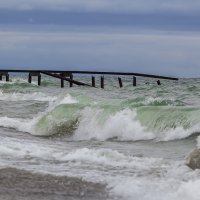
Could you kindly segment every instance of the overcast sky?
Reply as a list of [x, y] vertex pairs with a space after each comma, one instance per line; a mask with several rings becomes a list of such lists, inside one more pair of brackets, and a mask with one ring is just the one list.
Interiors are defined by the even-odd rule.
[[0, 5], [0, 54], [1, 68], [13, 68], [17, 69], [28, 68], [38, 69], [93, 70], [137, 72], [185, 77], [200, 77], [200, 0], [170, 0], [166, 1], [162, 0], [1, 0]]

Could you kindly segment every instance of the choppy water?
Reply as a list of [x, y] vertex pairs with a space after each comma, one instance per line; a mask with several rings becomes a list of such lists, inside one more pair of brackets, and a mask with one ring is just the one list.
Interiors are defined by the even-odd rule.
[[[200, 79], [183, 79], [179, 81], [162, 81], [162, 86], [157, 86], [155, 80], [145, 79], [138, 80], [138, 87], [132, 87], [132, 78], [124, 78], [124, 87], [119, 89], [117, 79], [111, 78], [105, 78], [105, 90], [92, 88], [80, 87], [69, 88], [66, 82], [66, 87], [61, 90], [59, 81], [43, 77], [41, 88], [37, 86], [36, 81], [31, 84], [27, 84], [27, 78], [23, 76], [19, 77], [12, 75], [12, 82], [0, 82], [0, 167], [13, 167], [38, 172], [54, 174], [61, 176], [69, 176], [83, 178], [84, 180], [107, 184], [111, 198], [147, 200], [175, 200], [179, 199], [188, 200], [199, 199], [200, 193], [200, 170], [193, 171], [185, 165], [185, 156], [198, 145], [198, 139], [200, 132]], [[90, 77], [78, 77], [78, 79], [90, 83]]]

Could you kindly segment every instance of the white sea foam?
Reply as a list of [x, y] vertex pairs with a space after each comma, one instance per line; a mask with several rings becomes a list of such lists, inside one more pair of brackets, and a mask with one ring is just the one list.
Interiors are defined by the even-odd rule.
[[73, 138], [76, 140], [86, 140], [90, 139], [105, 140], [112, 138], [116, 138], [119, 140], [130, 140], [134, 141], [139, 140], [146, 140], [155, 139], [159, 141], [167, 141], [181, 139], [185, 138], [200, 130], [200, 125], [198, 124], [190, 128], [186, 129], [180, 126], [173, 129], [169, 129], [161, 131], [148, 131], [147, 127], [141, 125], [140, 121], [137, 118], [137, 110], [126, 109], [122, 110], [110, 115], [107, 119], [101, 119], [103, 114], [103, 110], [98, 110], [91, 108], [85, 108], [82, 113], [79, 125], [75, 133]]
[[126, 155], [115, 150], [107, 149], [95, 149], [83, 148], [70, 151], [63, 149], [59, 149], [59, 147], [55, 148], [55, 146], [41, 145], [40, 142], [36, 143], [25, 143], [21, 144], [19, 141], [11, 140], [4, 140], [0, 142], [1, 145], [0, 150], [0, 155], [8, 155], [14, 157], [24, 158], [28, 156], [38, 158], [45, 160], [69, 161], [72, 162], [92, 163], [94, 165], [108, 166], [119, 167], [124, 167], [128, 168], [130, 167], [134, 169], [149, 170], [147, 169], [152, 168], [156, 165], [162, 166], [163, 160], [155, 158], [143, 158]]
[[[158, 141], [165, 141], [176, 140], [186, 138], [196, 132], [199, 132], [200, 128], [198, 124], [188, 129], [184, 129], [183, 127], [178, 127], [174, 129], [169, 129], [157, 132], [158, 131], [148, 131], [147, 127], [142, 126], [139, 120], [137, 120], [137, 114], [136, 110], [125, 109], [109, 115], [108, 118], [104, 116], [103, 110], [87, 107], [80, 113], [79, 123], [74, 133], [73, 138], [75, 140], [89, 140], [94, 139], [103, 141], [109, 139], [114, 138], [118, 140], [125, 141], [149, 140], [154, 139]], [[35, 127], [37, 123], [41, 118], [54, 110], [56, 106], [63, 104], [71, 104], [78, 103], [76, 99], [72, 98], [69, 94], [63, 98], [59, 98], [55, 101], [50, 103], [48, 109], [44, 112], [40, 113], [32, 119], [22, 119], [16, 118], [0, 117], [0, 126], [14, 128], [20, 131], [27, 132], [32, 134], [39, 135], [48, 134], [48, 131], [44, 133], [39, 131], [40, 130], [35, 131]], [[49, 123], [52, 124], [58, 120], [50, 116], [47, 118], [52, 121]], [[49, 129], [54, 128], [50, 126], [46, 128]]]
[[12, 118], [6, 117], [0, 117], [0, 126], [2, 127], [13, 128], [20, 131], [25, 132], [30, 132], [28, 133], [32, 132], [32, 128], [35, 122], [36, 122], [36, 118], [32, 119], [33, 120], [27, 119]]
[[[170, 200], [199, 200], [200, 191], [199, 193], [200, 181], [198, 180], [191, 180], [187, 182], [176, 176], [174, 177], [165, 177], [160, 178], [146, 179], [148, 178], [137, 178], [135, 177], [118, 180], [117, 184], [110, 183], [114, 185], [113, 186], [112, 192], [117, 195], [121, 197], [121, 199], [132, 200], [132, 199], [149, 200]], [[181, 170], [180, 166], [177, 170]], [[184, 174], [181, 175], [184, 176]]]
[[[8, 85], [23, 84], [29, 84], [27, 81], [27, 79], [21, 78], [11, 78], [13, 79], [8, 82], [4, 80], [0, 81], [0, 86], [3, 85]], [[38, 82], [33, 80], [32, 79], [31, 86], [35, 86], [38, 87]]]
[[[77, 171], [78, 176], [88, 180], [92, 180], [101, 181], [108, 184], [108, 188], [112, 195], [118, 196], [120, 199], [129, 200], [133, 199], [148, 200], [181, 200], [179, 199], [188, 200], [198, 200], [200, 195], [199, 190], [200, 184], [199, 175], [199, 171], [192, 171], [180, 161], [167, 161], [163, 159], [155, 158], [149, 158], [137, 157], [129, 155], [126, 155], [115, 150], [107, 149], [95, 149], [83, 148], [70, 151], [62, 148], [62, 146], [58, 146], [45, 144], [40, 144], [40, 142], [34, 143], [28, 143], [27, 142], [22, 143], [16, 140], [5, 139], [0, 142], [0, 152], [1, 158], [7, 156], [14, 159], [23, 159], [21, 158], [30, 159], [39, 158], [43, 163], [42, 168], [43, 168], [51, 173], [61, 174], [64, 172], [65, 175], [73, 175]], [[40, 165], [34, 165], [34, 171], [41, 171]], [[55, 166], [54, 161], [60, 161]], [[65, 164], [61, 164], [64, 162], [68, 162]]]
[[10, 118], [5, 116], [6, 117], [0, 117], [0, 126], [3, 127], [13, 128], [19, 131], [26, 132], [28, 132], [34, 135], [41, 135], [41, 133], [36, 131], [35, 132], [35, 127], [38, 121], [45, 115], [55, 109], [56, 106], [63, 104], [73, 104], [77, 102], [77, 101], [68, 94], [65, 97], [61, 96], [56, 99], [56, 101], [49, 102], [49, 105], [47, 109], [43, 112], [38, 113], [36, 116], [31, 119], [30, 119]]
[[96, 110], [91, 108], [87, 108], [83, 110], [81, 118], [80, 123], [77, 130], [75, 132], [74, 139], [83, 140], [92, 139], [94, 138], [100, 140], [104, 140], [117, 137], [120, 140], [139, 140], [152, 139], [155, 137], [153, 133], [150, 132], [145, 130], [145, 127], [142, 126], [138, 120], [136, 120], [136, 111], [128, 109], [122, 110], [114, 114], [110, 115], [106, 120], [105, 122], [101, 122], [99, 118], [99, 116], [103, 110]]
[[85, 162], [99, 165], [103, 165], [117, 167], [124, 167], [128, 168], [130, 167], [135, 168], [139, 168], [142, 170], [146, 170], [150, 168], [151, 167], [155, 166], [155, 162], [158, 166], [158, 162], [161, 166], [162, 164], [162, 159], [146, 158], [141, 158], [128, 155], [126, 155], [115, 150], [107, 149], [97, 149], [81, 148], [83, 149], [78, 149], [67, 154], [64, 153], [60, 154], [56, 154], [55, 157], [63, 161], [70, 161]]
[[18, 92], [10, 93], [6, 93], [1, 90], [0, 91], [0, 100], [7, 101], [27, 101], [31, 100], [40, 101], [54, 101], [58, 98], [55, 96], [49, 96], [44, 93], [40, 92], [26, 93], [16, 93]]
[[65, 96], [62, 100], [57, 102], [57, 105], [61, 104], [59, 105], [64, 104], [71, 104], [78, 103], [78, 101], [71, 96], [70, 95], [66, 95], [68, 96]]
[[175, 103], [175, 99], [171, 97], [172, 98], [162, 97], [164, 98], [160, 97], [146, 97], [144, 101], [144, 105], [150, 105], [156, 103], [154, 102], [161, 103], [165, 102], [168, 104], [166, 105], [171, 105], [175, 104], [174, 101]]
[[174, 129], [169, 129], [171, 130], [161, 132], [157, 138], [158, 141], [168, 141], [182, 139], [186, 138], [190, 136], [195, 133], [200, 132], [200, 125], [198, 124], [188, 129], [184, 129], [183, 127], [178, 127]]

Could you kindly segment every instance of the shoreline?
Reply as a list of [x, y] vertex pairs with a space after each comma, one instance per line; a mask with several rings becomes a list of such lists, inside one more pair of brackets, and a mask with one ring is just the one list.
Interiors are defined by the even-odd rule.
[[27, 199], [34, 200], [32, 199], [49, 200], [53, 199], [60, 200], [65, 200], [63, 199], [74, 200], [84, 199], [91, 200], [101, 200], [109, 198], [108, 193], [106, 189], [106, 185], [84, 181], [81, 179], [72, 177], [62, 176], [62, 177], [51, 175], [47, 175], [36, 173], [34, 173], [27, 171], [14, 168], [4, 168], [0, 170], [0, 199], [9, 200], [13, 200], [18, 199], [23, 200]]

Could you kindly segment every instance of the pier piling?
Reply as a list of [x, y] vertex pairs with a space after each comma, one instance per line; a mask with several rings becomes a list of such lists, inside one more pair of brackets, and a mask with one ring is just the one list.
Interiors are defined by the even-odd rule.
[[9, 74], [6, 74], [6, 82], [9, 82]]
[[122, 80], [119, 76], [118, 79], [120, 88], [124, 87], [123, 86]]
[[92, 87], [95, 87], [95, 78], [96, 77], [92, 76]]
[[0, 72], [0, 81], [4, 80], [3, 79], [3, 76], [7, 77], [6, 78], [6, 82], [9, 82], [9, 76], [8, 72]]
[[[61, 88], [64, 88], [64, 80], [62, 79], [60, 79], [61, 83]], [[61, 77], [65, 77], [64, 74], [60, 74]]]
[[41, 84], [41, 74], [38, 74], [38, 86], [42, 85]]
[[32, 81], [32, 77], [29, 72], [28, 79], [28, 83], [31, 83]]
[[101, 76], [101, 88], [104, 89], [104, 76]]
[[134, 75], [133, 78], [133, 86], [136, 86], [137, 85], [136, 81], [136, 77]]
[[38, 86], [42, 85], [41, 84], [41, 74], [38, 72], [30, 72], [28, 76], [28, 82], [31, 83], [32, 81], [32, 76], [37, 76], [38, 78]]
[[[70, 79], [73, 80], [73, 74], [70, 74]], [[70, 87], [73, 87], [73, 83], [71, 81], [70, 83]]]
[[61, 79], [61, 88], [64, 88], [64, 80]]

